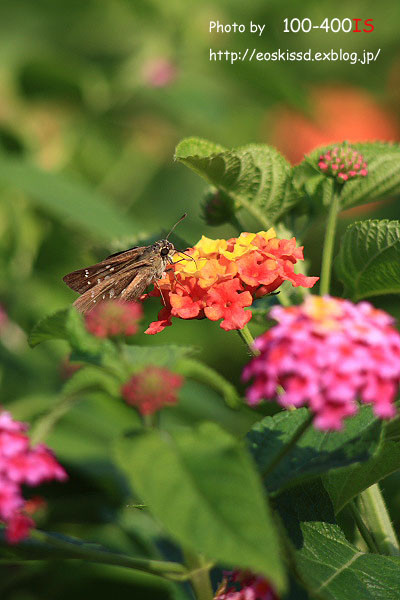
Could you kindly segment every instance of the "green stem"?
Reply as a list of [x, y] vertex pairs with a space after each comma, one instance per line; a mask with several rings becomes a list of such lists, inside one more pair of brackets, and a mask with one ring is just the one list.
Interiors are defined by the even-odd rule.
[[132, 365], [127, 355], [127, 346], [126, 341], [124, 336], [119, 336], [112, 340], [119, 354], [120, 361], [123, 366], [125, 370], [131, 370]]
[[[30, 538], [44, 544], [49, 545], [54, 548], [61, 550], [65, 553], [65, 558], [83, 559], [88, 561], [110, 565], [114, 565], [141, 571], [166, 578], [181, 581], [189, 579], [189, 574], [185, 566], [179, 563], [146, 559], [142, 559], [112, 552], [76, 540], [70, 541], [66, 539], [37, 530], [32, 530], [30, 536]], [[60, 558], [59, 552], [56, 557]]]
[[212, 589], [209, 575], [209, 571], [212, 566], [211, 564], [205, 562], [202, 557], [192, 553], [189, 551], [184, 551], [185, 562], [189, 572], [189, 577], [197, 600], [213, 600], [214, 595]]
[[64, 416], [78, 399], [76, 395], [65, 396], [60, 399], [49, 412], [37, 421], [31, 432], [31, 441], [33, 445], [45, 440], [58, 420]]
[[320, 295], [329, 294], [330, 289], [330, 285], [333, 253], [337, 218], [340, 202], [339, 203], [340, 195], [339, 191], [335, 185], [333, 192], [329, 210], [322, 255], [321, 277], [320, 284]]
[[154, 414], [146, 414], [142, 416], [143, 420], [143, 423], [146, 428], [151, 430], [155, 428], [156, 423]]
[[263, 479], [266, 479], [282, 460], [286, 456], [289, 454], [299, 440], [308, 429], [313, 421], [314, 416], [311, 412], [308, 417], [294, 432], [292, 437], [287, 444], [282, 447], [282, 448], [272, 461], [264, 470], [262, 474]]
[[236, 330], [241, 338], [244, 342], [250, 351], [253, 356], [259, 356], [260, 352], [254, 346], [254, 339], [251, 334], [247, 325], [246, 325], [241, 329]]
[[284, 288], [280, 287], [279, 289], [279, 293], [277, 296], [278, 301], [279, 301], [282, 306], [287, 307], [291, 306], [291, 302], [289, 296], [287, 292]]
[[379, 553], [377, 546], [370, 532], [366, 526], [355, 501], [353, 499], [349, 504], [350, 511], [358, 529], [368, 548], [371, 553]]
[[360, 512], [367, 526], [373, 537], [379, 553], [386, 555], [399, 556], [400, 552], [399, 543], [391, 523], [389, 515], [381, 491], [377, 483], [365, 490], [359, 495], [360, 503]]

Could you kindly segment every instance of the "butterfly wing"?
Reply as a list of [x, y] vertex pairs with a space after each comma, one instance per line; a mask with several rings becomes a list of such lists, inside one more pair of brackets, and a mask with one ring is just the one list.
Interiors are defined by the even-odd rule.
[[106, 278], [117, 274], [129, 266], [134, 264], [137, 267], [142, 265], [142, 258], [146, 247], [139, 247], [109, 256], [104, 260], [96, 264], [83, 269], [76, 270], [64, 276], [63, 281], [72, 289], [82, 294], [91, 289], [97, 285]]
[[85, 291], [74, 303], [74, 305], [80, 313], [87, 313], [99, 303], [115, 298], [127, 301], [131, 301], [138, 300], [145, 291], [146, 287], [152, 282], [152, 276], [149, 276], [149, 270], [132, 267], [124, 272], [114, 276], [110, 275], [109, 279], [102, 280], [92, 288]]
[[66, 275], [63, 279], [68, 286], [82, 295], [74, 302], [74, 306], [82, 313], [89, 312], [97, 304], [114, 298], [129, 301], [138, 300], [145, 291], [147, 286], [151, 284], [159, 275], [161, 263], [161, 258], [150, 251], [149, 247], [138, 247], [111, 256], [101, 262], [86, 268], [75, 271]]

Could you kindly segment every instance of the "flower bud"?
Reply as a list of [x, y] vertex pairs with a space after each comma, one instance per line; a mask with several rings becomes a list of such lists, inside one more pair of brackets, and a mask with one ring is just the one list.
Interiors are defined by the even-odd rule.
[[213, 600], [279, 600], [269, 581], [261, 576], [255, 575], [247, 571], [234, 570], [225, 572], [223, 580]]
[[95, 336], [101, 338], [134, 335], [138, 330], [138, 323], [143, 314], [142, 306], [136, 302], [126, 302], [117, 300], [102, 302], [86, 315], [85, 322], [87, 330]]
[[343, 183], [348, 180], [358, 176], [366, 176], [368, 172], [367, 164], [364, 159], [363, 155], [352, 147], [344, 143], [343, 145], [337, 146], [323, 154], [319, 158], [318, 167], [326, 174], [335, 178], [338, 182]]
[[138, 373], [133, 375], [129, 381], [123, 386], [121, 391], [123, 397], [128, 404], [137, 408], [141, 415], [151, 415], [168, 405], [172, 405], [178, 403], [178, 393], [184, 381], [180, 375], [173, 373], [165, 368], [150, 365]]
[[203, 217], [207, 225], [216, 226], [221, 225], [230, 221], [235, 212], [234, 201], [227, 195], [220, 191], [212, 192], [208, 192], [202, 205]]

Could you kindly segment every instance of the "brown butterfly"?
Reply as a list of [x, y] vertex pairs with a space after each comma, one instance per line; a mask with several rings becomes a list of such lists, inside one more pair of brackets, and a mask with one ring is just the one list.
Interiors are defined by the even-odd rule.
[[144, 293], [147, 287], [162, 277], [167, 266], [173, 263], [173, 255], [179, 252], [167, 239], [178, 223], [186, 217], [186, 212], [175, 224], [165, 239], [160, 240], [149, 246], [134, 247], [125, 251], [114, 253], [104, 260], [96, 264], [70, 273], [63, 277], [63, 281], [72, 289], [82, 295], [73, 303], [80, 313], [87, 313], [99, 303], [113, 299], [117, 299], [125, 301], [137, 301]]

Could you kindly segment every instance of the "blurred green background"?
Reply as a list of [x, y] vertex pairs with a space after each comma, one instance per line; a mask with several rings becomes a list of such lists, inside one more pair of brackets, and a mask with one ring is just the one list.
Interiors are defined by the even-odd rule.
[[[210, 237], [230, 237], [238, 233], [230, 226], [211, 228], [201, 218], [201, 203], [207, 188], [200, 179], [173, 161], [174, 148], [181, 137], [198, 135], [230, 147], [256, 141], [274, 144], [294, 163], [315, 146], [333, 141], [399, 140], [400, 73], [399, 3], [352, 0], [342, 4], [317, 1], [216, 0], [202, 3], [191, 0], [35, 0], [1, 0], [0, 7], [0, 379], [3, 405], [18, 418], [33, 422], [57, 401], [69, 367], [66, 346], [60, 342], [29, 349], [25, 337], [39, 318], [69, 305], [76, 295], [62, 283], [63, 274], [92, 263], [114, 251], [161, 237], [185, 211], [190, 214], [177, 231], [181, 244], [193, 245], [203, 233]], [[87, 396], [57, 424], [47, 440], [72, 476], [69, 484], [48, 486], [43, 493], [49, 502], [40, 526], [97, 541], [123, 552], [152, 555], [166, 549], [157, 526], [146, 515], [127, 509], [128, 490], [108, 457], [110, 440], [126, 426], [126, 408], [112, 405], [103, 396]], [[80, 598], [130, 594], [135, 598], [185, 598], [188, 592], [121, 569], [70, 562], [66, 564], [40, 562], [1, 569], [0, 597], [21, 600]], [[248, 356], [234, 333], [226, 333], [210, 321], [178, 321], [156, 337], [138, 336], [135, 341], [148, 344], [187, 343], [199, 346], [199, 357], [239, 385], [239, 373]], [[369, 65], [335, 62], [249, 63], [209, 62], [209, 49], [243, 51], [249, 47], [261, 51], [288, 50], [316, 50], [381, 51], [378, 61]], [[172, 416], [180, 423], [204, 418], [217, 419], [235, 432], [243, 431], [252, 421], [239, 423], [236, 415], [198, 384], [187, 383], [180, 408]], [[311, 33], [283, 33], [283, 18], [308, 17], [317, 25], [326, 17], [374, 19], [375, 31], [370, 34], [337, 34], [316, 30]], [[400, 218], [400, 210], [395, 198], [343, 214], [340, 230], [351, 220], [373, 216]], [[263, 38], [243, 34], [209, 34], [209, 21], [267, 24]], [[303, 241], [311, 275], [319, 274], [322, 227], [319, 221]], [[393, 477], [384, 486], [397, 527], [400, 522], [399, 478]], [[145, 323], [155, 319], [159, 303], [148, 302]], [[174, 556], [174, 548], [166, 548], [167, 556]], [[263, 326], [255, 325], [252, 333], [259, 333]], [[390, 309], [394, 300], [383, 300]], [[158, 543], [149, 547], [149, 536]]]

